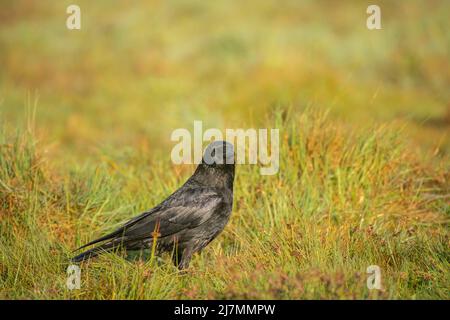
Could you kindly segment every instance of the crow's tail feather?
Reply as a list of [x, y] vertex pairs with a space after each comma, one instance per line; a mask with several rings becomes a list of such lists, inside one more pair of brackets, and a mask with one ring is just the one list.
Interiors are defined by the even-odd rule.
[[102, 237], [92, 241], [74, 250], [75, 251], [82, 249], [86, 247], [106, 240], [110, 240], [118, 236], [122, 233], [124, 232], [124, 228], [122, 228], [120, 229], [115, 231]]
[[109, 242], [97, 247], [88, 250], [78, 255], [71, 259], [72, 262], [77, 263], [93, 258], [101, 254], [112, 251], [113, 250], [117, 248], [115, 247], [113, 243]]

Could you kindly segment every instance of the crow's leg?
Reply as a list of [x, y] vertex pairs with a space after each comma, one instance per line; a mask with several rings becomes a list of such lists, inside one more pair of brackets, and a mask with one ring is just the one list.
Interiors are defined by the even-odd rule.
[[193, 254], [192, 248], [188, 247], [186, 248], [180, 252], [178, 252], [174, 253], [173, 257], [173, 261], [176, 266], [181, 270], [188, 268]]

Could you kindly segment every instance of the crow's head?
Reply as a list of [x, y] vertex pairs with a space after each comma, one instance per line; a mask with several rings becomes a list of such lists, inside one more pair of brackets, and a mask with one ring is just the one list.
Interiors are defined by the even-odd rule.
[[234, 162], [234, 148], [231, 143], [224, 141], [215, 141], [208, 145], [204, 153], [202, 160], [192, 178], [204, 185], [219, 187], [233, 187], [235, 166]]
[[203, 156], [202, 163], [208, 165], [213, 166], [230, 165], [234, 165], [234, 148], [232, 144], [228, 142], [224, 141], [215, 141], [208, 145], [205, 151]]

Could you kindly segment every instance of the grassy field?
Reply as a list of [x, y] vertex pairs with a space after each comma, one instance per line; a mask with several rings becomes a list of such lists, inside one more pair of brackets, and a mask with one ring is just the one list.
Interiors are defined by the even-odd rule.
[[[382, 10], [382, 30], [368, 31], [365, 1], [227, 1], [116, 1], [3, 1], [0, 7], [0, 299], [176, 299], [181, 298], [370, 299], [450, 299], [450, 240], [449, 236], [450, 192], [450, 66], [449, 1], [377, 1]], [[205, 128], [280, 128], [280, 173], [261, 177], [258, 166], [237, 165], [233, 217], [223, 233], [193, 260], [187, 272], [178, 272], [167, 255], [157, 258], [108, 254], [81, 265], [81, 290], [66, 289], [66, 269], [74, 248], [117, 227], [120, 223], [159, 203], [189, 177], [195, 167], [172, 165], [170, 133], [178, 127], [192, 130], [194, 120], [203, 120]], [[65, 28], [66, 7], [75, 2], [81, 7], [82, 30], [70, 31]], [[382, 270], [382, 290], [368, 290], [366, 268], [377, 264]]]

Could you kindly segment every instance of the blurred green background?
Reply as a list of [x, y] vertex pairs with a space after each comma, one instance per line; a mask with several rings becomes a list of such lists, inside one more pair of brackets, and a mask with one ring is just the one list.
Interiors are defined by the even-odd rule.
[[[23, 1], [2, 1], [0, 9], [0, 115], [9, 126], [14, 127], [23, 120], [28, 105], [37, 104], [36, 122], [43, 140], [58, 145], [58, 157], [77, 161], [90, 156], [96, 149], [121, 147], [162, 149], [168, 159], [171, 146], [170, 134], [176, 127], [192, 128], [193, 120], [204, 120], [205, 127], [256, 128], [272, 109], [282, 105], [301, 110], [307, 107], [329, 109], [333, 116], [356, 126], [365, 126], [371, 123], [398, 120], [412, 146], [432, 153], [445, 155], [449, 152], [450, 92], [448, 12], [450, 8], [450, 1], [376, 1], [382, 12], [382, 30], [367, 30], [366, 25], [366, 9], [373, 1], [166, 1]], [[82, 29], [78, 31], [66, 29], [66, 7], [75, 3], [81, 7]]]

